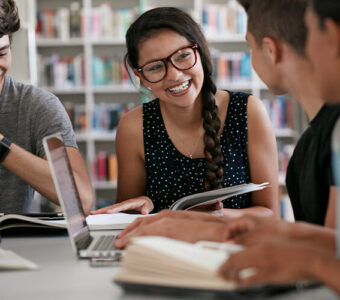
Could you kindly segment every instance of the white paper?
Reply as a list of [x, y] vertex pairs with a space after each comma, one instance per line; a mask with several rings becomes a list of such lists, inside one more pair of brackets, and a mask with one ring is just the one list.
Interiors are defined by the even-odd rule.
[[6, 250], [2, 248], [0, 248], [0, 269], [3, 270], [7, 270], [5, 269], [11, 270], [15, 269], [19, 270], [24, 269], [28, 270], [31, 269], [37, 269], [40, 267], [39, 266], [32, 262], [20, 256], [14, 252], [9, 250]]
[[[86, 220], [90, 230], [110, 230], [115, 229], [119, 230], [125, 228], [137, 218], [140, 217], [145, 217], [153, 215], [155, 214], [151, 214], [145, 215], [139, 214], [116, 213], [114, 214], [107, 214], [91, 215], [87, 216]], [[49, 221], [49, 222], [65, 224], [66, 226], [66, 220], [60, 220], [56, 221]]]

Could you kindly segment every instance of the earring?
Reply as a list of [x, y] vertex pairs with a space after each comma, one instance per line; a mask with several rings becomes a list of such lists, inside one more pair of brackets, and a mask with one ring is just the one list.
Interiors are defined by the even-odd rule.
[[146, 87], [150, 92], [152, 90], [151, 87]]

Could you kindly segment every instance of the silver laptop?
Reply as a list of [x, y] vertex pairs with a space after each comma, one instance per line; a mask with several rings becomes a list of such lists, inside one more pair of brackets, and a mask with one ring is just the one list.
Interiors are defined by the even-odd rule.
[[115, 235], [99, 235], [91, 236], [84, 212], [81, 203], [78, 191], [70, 164], [68, 155], [60, 134], [55, 134], [44, 138], [43, 143], [46, 155], [48, 160], [58, 197], [60, 203], [67, 222], [67, 227], [72, 246], [79, 257], [84, 258], [102, 257], [119, 258], [121, 251], [114, 248]]

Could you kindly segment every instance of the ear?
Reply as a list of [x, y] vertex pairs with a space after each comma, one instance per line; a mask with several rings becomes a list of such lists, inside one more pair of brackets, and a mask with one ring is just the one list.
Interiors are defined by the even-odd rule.
[[264, 37], [262, 41], [262, 48], [268, 57], [269, 57], [273, 64], [276, 64], [281, 61], [282, 57], [282, 48], [280, 43], [276, 40], [270, 37]]
[[326, 19], [325, 22], [325, 31], [328, 37], [330, 49], [330, 54], [335, 58], [340, 58], [340, 26], [330, 19]]

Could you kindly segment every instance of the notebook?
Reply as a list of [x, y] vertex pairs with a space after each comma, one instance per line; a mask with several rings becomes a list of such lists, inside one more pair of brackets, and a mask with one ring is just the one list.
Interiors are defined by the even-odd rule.
[[59, 201], [67, 222], [67, 228], [73, 249], [80, 258], [107, 257], [119, 259], [121, 251], [114, 248], [114, 243], [116, 236], [112, 234], [98, 235], [93, 236], [91, 235], [81, 203], [78, 190], [76, 184], [70, 164], [68, 155], [60, 134], [56, 134], [45, 137], [43, 140], [44, 149], [48, 160]]

